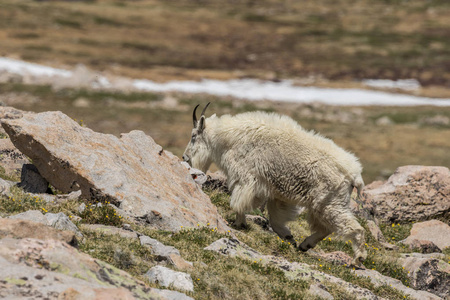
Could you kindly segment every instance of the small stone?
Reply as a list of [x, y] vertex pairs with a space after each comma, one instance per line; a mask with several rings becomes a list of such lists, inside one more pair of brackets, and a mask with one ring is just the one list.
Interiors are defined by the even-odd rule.
[[150, 269], [145, 275], [149, 280], [150, 282], [158, 284], [165, 287], [172, 287], [179, 290], [186, 291], [190, 291], [190, 292], [194, 291], [194, 287], [193, 282], [190, 275], [186, 273], [181, 272], [177, 272], [162, 266], [155, 266]]
[[179, 256], [180, 255], [179, 250], [175, 248], [170, 246], [166, 246], [157, 240], [143, 235], [139, 237], [141, 245], [144, 245], [150, 247], [152, 254], [156, 255], [161, 260], [167, 260], [170, 258], [170, 254], [175, 254]]
[[82, 237], [83, 235], [82, 234], [76, 225], [70, 220], [68, 216], [61, 212], [56, 214], [52, 213], [49, 213], [45, 214], [46, 219], [47, 218], [49, 226], [51, 226], [57, 229], [64, 230], [68, 230], [74, 232], [78, 237]]

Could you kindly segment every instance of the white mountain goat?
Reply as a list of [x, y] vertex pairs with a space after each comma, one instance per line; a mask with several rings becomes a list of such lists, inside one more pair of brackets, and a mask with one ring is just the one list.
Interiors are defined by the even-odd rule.
[[245, 225], [245, 214], [267, 202], [270, 223], [274, 231], [282, 238], [295, 243], [290, 231], [285, 224], [296, 219], [299, 207], [306, 207], [308, 214], [308, 220], [312, 234], [299, 245], [300, 250], [305, 251], [316, 246], [317, 243], [333, 232], [346, 239], [351, 239], [354, 255], [354, 263], [358, 264], [366, 258], [367, 254], [364, 248], [364, 230], [351, 212], [349, 206], [352, 191], [355, 186], [359, 195], [364, 184], [361, 176], [362, 168], [356, 157], [338, 146], [331, 140], [310, 131], [305, 130], [291, 118], [273, 113], [257, 112], [242, 113], [235, 116], [225, 115], [218, 117], [214, 115], [206, 119], [204, 115], [208, 103], [202, 112], [199, 122], [196, 117], [196, 106], [193, 113], [193, 125], [192, 136], [182, 158], [193, 167], [206, 172], [213, 162], [226, 174], [231, 196], [231, 208], [237, 213], [236, 226]]

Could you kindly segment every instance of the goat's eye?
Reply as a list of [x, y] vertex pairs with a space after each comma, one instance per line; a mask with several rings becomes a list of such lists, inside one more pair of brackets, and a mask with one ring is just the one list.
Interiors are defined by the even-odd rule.
[[193, 134], [195, 135], [192, 135], [191, 139], [191, 143], [195, 143], [195, 142], [197, 135]]

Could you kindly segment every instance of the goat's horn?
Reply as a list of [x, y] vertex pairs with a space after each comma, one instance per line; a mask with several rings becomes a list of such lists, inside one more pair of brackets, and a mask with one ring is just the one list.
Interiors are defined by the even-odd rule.
[[193, 123], [194, 129], [197, 125], [196, 109], [199, 107], [199, 104], [194, 108], [193, 113]]
[[201, 116], [204, 116], [204, 114], [206, 110], [210, 103], [209, 101], [206, 106], [204, 108], [201, 114]]

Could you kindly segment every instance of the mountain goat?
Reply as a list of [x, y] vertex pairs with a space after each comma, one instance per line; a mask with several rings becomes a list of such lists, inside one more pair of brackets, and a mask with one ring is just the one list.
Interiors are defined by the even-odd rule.
[[364, 230], [351, 212], [349, 206], [352, 191], [355, 186], [359, 194], [364, 184], [361, 176], [362, 168], [356, 157], [338, 146], [331, 140], [304, 129], [291, 118], [273, 113], [257, 112], [248, 112], [233, 116], [225, 115], [218, 117], [214, 115], [206, 119], [204, 115], [208, 102], [198, 122], [196, 115], [197, 104], [193, 113], [193, 127], [191, 139], [183, 155], [183, 159], [193, 167], [206, 172], [213, 162], [226, 174], [231, 196], [231, 208], [237, 213], [235, 226], [245, 225], [245, 214], [267, 202], [270, 224], [274, 231], [282, 238], [295, 243], [286, 223], [296, 219], [299, 207], [306, 207], [308, 214], [308, 221], [312, 234], [299, 245], [300, 250], [306, 251], [333, 232], [344, 238], [351, 240], [354, 253], [354, 263], [358, 264], [366, 258], [367, 254], [364, 248]]

